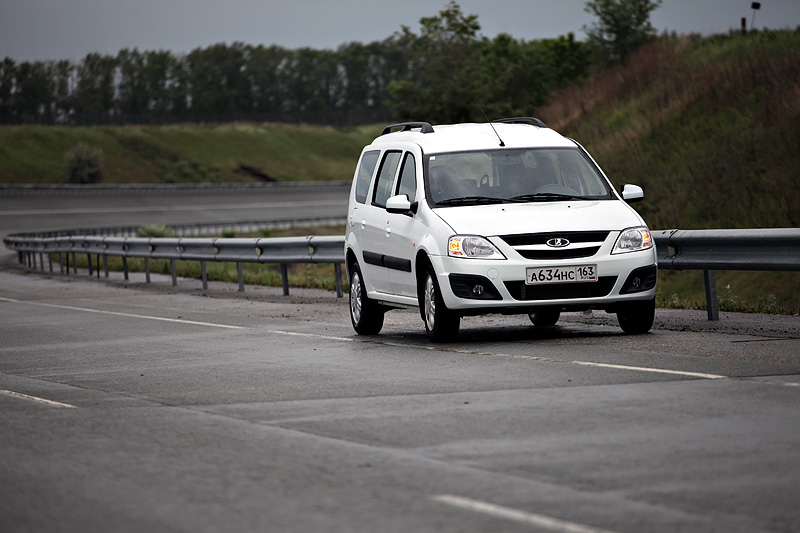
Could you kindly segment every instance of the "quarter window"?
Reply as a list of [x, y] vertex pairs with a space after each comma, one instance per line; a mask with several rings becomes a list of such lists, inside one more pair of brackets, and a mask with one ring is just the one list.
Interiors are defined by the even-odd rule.
[[365, 204], [368, 195], [369, 187], [379, 156], [380, 151], [369, 151], [364, 153], [358, 166], [356, 182], [355, 198], [358, 203]]
[[412, 153], [407, 153], [404, 158], [398, 186], [397, 194], [401, 195], [405, 194], [411, 203], [415, 200], [416, 192], [416, 172], [415, 159]]

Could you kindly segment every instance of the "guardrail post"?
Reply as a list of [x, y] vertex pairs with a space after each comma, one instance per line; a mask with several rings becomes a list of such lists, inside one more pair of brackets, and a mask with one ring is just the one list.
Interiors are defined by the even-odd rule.
[[47, 255], [48, 257], [49, 268], [49, 272], [53, 273], [53, 265], [52, 258], [52, 254], [48, 253]]
[[713, 270], [704, 270], [704, 279], [708, 320], [711, 321], [719, 321], [719, 311], [715, 278], [715, 274]]
[[204, 294], [205, 294], [208, 288], [208, 284], [207, 269], [206, 261], [202, 261], [200, 262], [201, 266], [201, 277]]
[[[70, 254], [65, 252], [64, 257], [66, 264], [66, 275], [69, 275], [70, 265]], [[63, 269], [62, 272], [63, 273], [64, 273]]]
[[122, 260], [124, 275], [124, 280], [128, 281], [129, 279], [129, 273], [128, 269], [127, 256], [122, 256]]
[[237, 262], [236, 264], [238, 280], [238, 292], [244, 292], [243, 268], [243, 266], [241, 262]]
[[59, 253], [58, 256], [58, 260], [60, 268], [60, 272], [63, 276], [65, 271], [64, 264], [64, 259], [61, 253]]
[[94, 272], [91, 258], [91, 254], [88, 254], [87, 252], [87, 259], [89, 275], [92, 276]]
[[146, 283], [150, 283], [151, 281], [150, 268], [150, 260], [149, 256], [144, 258], [145, 269]]
[[337, 298], [343, 298], [342, 279], [342, 273], [341, 264], [337, 263], [334, 263], [335, 277], [336, 288]]
[[44, 260], [44, 254], [42, 253], [39, 254], [40, 264], [40, 268], [43, 273], [45, 271]]
[[108, 257], [105, 253], [103, 256], [104, 274], [105, 278], [109, 278], [109, 272]]
[[72, 252], [73, 274], [77, 274], [77, 256], [76, 252]]
[[289, 293], [288, 272], [288, 267], [286, 263], [281, 263], [281, 272], [283, 288], [283, 295], [288, 297]]
[[170, 259], [170, 264], [172, 279], [172, 286], [177, 286], [177, 279], [176, 264], [176, 260], [174, 259]]

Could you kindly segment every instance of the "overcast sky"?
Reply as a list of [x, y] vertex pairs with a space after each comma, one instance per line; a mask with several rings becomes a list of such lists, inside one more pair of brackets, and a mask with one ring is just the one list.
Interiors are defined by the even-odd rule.
[[[304, 47], [333, 49], [341, 44], [354, 41], [365, 43], [385, 39], [404, 25], [419, 33], [419, 18], [435, 15], [447, 4], [445, 0], [0, 0], [0, 57], [10, 57], [16, 60], [80, 59], [92, 51], [115, 55], [122, 48], [138, 48], [142, 50], [165, 50], [181, 53], [216, 43], [240, 41], [251, 44], [278, 45], [292, 49]], [[571, 31], [581, 40], [585, 36], [580, 27], [595, 20], [584, 11], [585, 0], [459, 0], [459, 4], [465, 13], [478, 15], [482, 35], [493, 37], [502, 31], [524, 40], [556, 37]], [[750, 0], [664, 0], [663, 5], [653, 13], [651, 20], [658, 30], [707, 34], [723, 32], [739, 27], [741, 18], [746, 16], [749, 27], [753, 14]], [[755, 15], [755, 28], [795, 28], [800, 26], [800, 0], [761, 0], [761, 8]]]

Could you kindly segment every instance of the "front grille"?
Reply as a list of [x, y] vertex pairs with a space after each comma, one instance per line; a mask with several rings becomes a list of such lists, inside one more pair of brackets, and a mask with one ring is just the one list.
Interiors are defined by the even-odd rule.
[[590, 257], [597, 253], [601, 246], [581, 248], [570, 249], [568, 248], [558, 249], [534, 250], [516, 250], [521, 256], [527, 259], [547, 260], [548, 259], [572, 259]]
[[561, 232], [543, 233], [510, 235], [502, 235], [498, 237], [510, 246], [543, 245], [551, 238], [566, 238], [572, 243], [580, 243], [595, 242], [600, 243], [604, 242], [610, 232], [608, 231], [593, 231], [591, 232]]
[[[565, 260], [590, 257], [596, 254], [610, 233], [609, 231], [594, 231], [590, 232], [559, 232], [513, 235], [502, 235], [498, 237], [517, 251], [524, 259], [536, 260]], [[562, 248], [551, 247], [547, 246], [547, 241], [556, 238], [567, 239], [571, 244]], [[588, 243], [596, 246], [589, 246], [573, 247], [572, 244], [586, 244]], [[535, 247], [535, 249], [528, 248]]]
[[592, 298], [608, 296], [617, 280], [616, 276], [599, 277], [597, 282], [568, 283], [541, 285], [528, 285], [523, 281], [508, 281], [504, 282], [507, 289], [514, 299], [523, 301], [532, 300], [546, 300]]

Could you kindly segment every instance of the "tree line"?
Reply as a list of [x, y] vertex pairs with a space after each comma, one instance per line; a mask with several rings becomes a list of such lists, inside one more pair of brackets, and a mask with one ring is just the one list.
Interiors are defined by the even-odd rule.
[[[477, 16], [464, 14], [456, 2], [451, 2], [435, 16], [421, 18], [419, 34], [406, 27], [384, 40], [367, 43], [350, 42], [332, 50], [296, 49], [240, 43], [216, 44], [183, 54], [125, 48], [115, 55], [90, 53], [77, 63], [69, 60], [17, 62], [7, 56], [0, 64], [0, 123], [87, 124], [201, 122], [241, 120], [350, 125], [408, 119], [442, 122], [482, 120], [484, 111], [490, 117], [528, 115], [557, 89], [583, 80], [593, 67], [602, 63], [597, 53], [607, 47], [604, 60], [613, 59], [614, 29], [603, 34], [598, 26], [587, 29], [588, 42], [577, 41], [572, 33], [553, 39], [523, 41], [503, 33], [491, 39], [481, 36]], [[645, 23], [660, 0], [603, 0], [587, 3], [586, 11], [595, 10], [599, 18], [603, 5], [647, 4]], [[612, 38], [603, 43], [604, 34]]]

